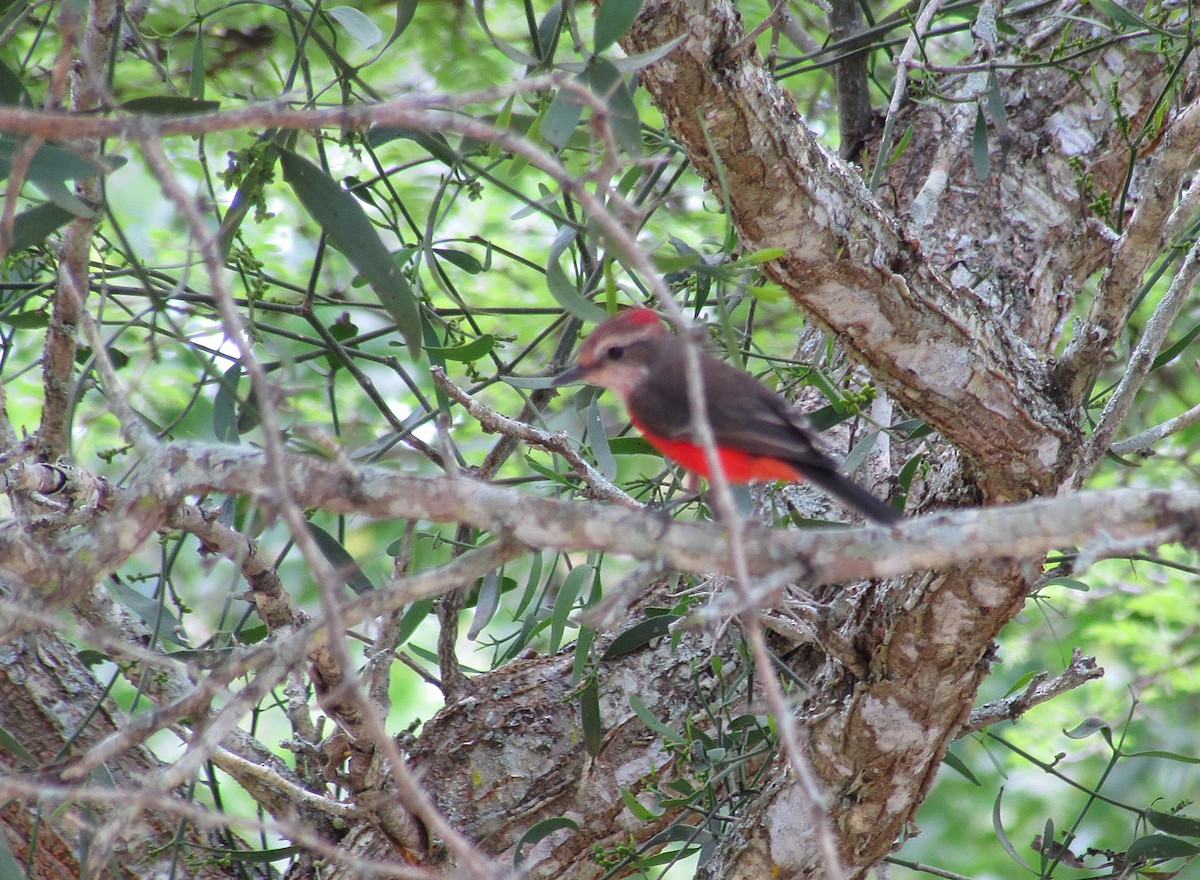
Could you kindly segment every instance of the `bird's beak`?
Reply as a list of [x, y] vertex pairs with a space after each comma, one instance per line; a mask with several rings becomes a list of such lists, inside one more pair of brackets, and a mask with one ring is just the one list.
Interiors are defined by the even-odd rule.
[[571, 384], [581, 381], [589, 371], [580, 364], [576, 363], [568, 368], [554, 379], [552, 383], [552, 387], [559, 387], [564, 385]]

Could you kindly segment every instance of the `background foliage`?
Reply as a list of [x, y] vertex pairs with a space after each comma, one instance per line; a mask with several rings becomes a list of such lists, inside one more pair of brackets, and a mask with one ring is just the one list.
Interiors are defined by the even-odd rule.
[[[258, 118], [245, 128], [165, 139], [166, 170], [197, 203], [196, 218], [217, 241], [234, 303], [269, 382], [284, 448], [429, 475], [457, 469], [540, 495], [568, 497], [587, 487], [558, 452], [487, 432], [431, 377], [434, 366], [495, 411], [569, 437], [603, 476], [641, 501], [670, 501], [681, 481], [630, 432], [622, 414], [590, 389], [549, 397], [547, 376], [568, 361], [586, 324], [616, 307], [649, 300], [650, 290], [568, 185], [505, 141], [395, 125], [302, 132]], [[640, 3], [445, 2], [310, 6], [303, 2], [116, 5], [111, 29], [88, 32], [103, 5], [71, 3], [6, 3], [0, 11], [0, 96], [8, 106], [65, 107], [68, 61], [83, 43], [88, 76], [101, 79], [97, 111], [166, 116], [242, 107], [337, 108], [403, 95], [457, 95], [451, 116], [524, 135], [582, 184], [611, 182], [637, 213], [623, 217], [689, 317], [706, 324], [711, 348], [803, 401], [821, 426], [853, 426], [834, 441], [852, 466], [866, 461], [881, 427], [903, 451], [892, 478], [898, 498], [916, 489], [938, 459], [937, 437], [903, 414], [878, 427], [868, 418], [876, 386], [760, 272], [773, 253], [745, 252], [725, 209], [728, 194], [704, 186], [631, 74], [652, 59], [627, 58], [617, 47]], [[1164, 548], [1160, 554], [1098, 564], [1047, 583], [1003, 633], [981, 702], [1021, 689], [1033, 672], [1064, 667], [1074, 647], [1097, 657], [1106, 678], [959, 742], [895, 860], [975, 877], [1104, 875], [1104, 855], [1055, 866], [1031, 844], [1071, 826], [1070, 852], [1122, 852], [1148, 831], [1139, 811], [1189, 809], [1197, 784], [1196, 560], [1192, 549]], [[83, 333], [61, 407], [67, 428], [55, 453], [120, 486], [138, 472], [140, 453], [120, 423], [102, 360], [110, 361], [124, 402], [159, 438], [264, 446], [262, 413], [237, 346], [230, 340], [189, 219], [130, 140], [104, 140], [97, 156], [67, 142], [24, 156], [20, 137], [1, 141], [14, 220], [0, 283], [0, 372], [13, 438], [45, 437], [44, 360], [64, 263], [61, 241], [72, 218], [89, 218], [88, 303], [104, 353]], [[593, 634], [574, 617], [631, 569], [621, 558], [545, 550], [518, 558], [468, 588], [442, 615], [460, 619], [455, 667], [439, 660], [437, 605], [424, 599], [394, 618], [388, 731], [418, 730], [443, 702], [435, 682], [574, 646], [576, 683], [594, 657]], [[148, 630], [145, 650], [212, 659], [265, 639], [269, 628], [246, 605], [241, 571], [184, 529], [165, 530], [109, 578], [103, 588]], [[312, 535], [349, 590], [362, 594], [401, 572], [426, 570], [492, 538], [470, 527], [311, 512]], [[1136, 41], [1186, 70], [1197, 28], [1191, 9], [1154, 3], [1136, 10], [1094, 0], [1031, 65], [1050, 65]], [[759, 34], [758, 48], [829, 147], [839, 147], [830, 63], [846, 54], [820, 10], [795, 4], [791, 22], [816, 42], [795, 47], [778, 28]], [[287, 526], [268, 505], [216, 494], [198, 500], [216, 521], [256, 540], [298, 606], [316, 614], [321, 593]], [[1188, 410], [1200, 396], [1194, 343], [1200, 312], [1189, 303], [1125, 424], [1131, 435]], [[938, 66], [965, 63], [977, 49], [980, 5], [947, 2], [934, 15], [908, 90], [916, 102], [942, 101]], [[1198, 426], [1166, 437], [1147, 460], [1110, 456], [1089, 480], [1092, 487], [1195, 485]], [[119, 708], [133, 718], [149, 711], [144, 673], [107, 650], [78, 620], [54, 616]], [[876, 25], [863, 32], [872, 104], [882, 109], [893, 96], [893, 59], [919, 9], [868, 6]], [[1165, 253], [1091, 399], [1098, 414], [1196, 230], [1195, 223]], [[259, 699], [240, 726], [295, 768], [301, 748], [282, 687]], [[210, 764], [191, 790], [200, 804], [253, 819], [257, 806], [230, 776]], [[244, 870], [263, 874], [302, 862], [278, 830], [217, 845], [263, 855]], [[825, 518], [819, 501], [788, 502], [768, 487], [745, 503], [776, 524]], [[976, 168], [986, 176], [1005, 123], [985, 101], [974, 143]], [[881, 161], [903, 162], [910, 132], [890, 129], [858, 158], [868, 180]], [[1000, 36], [1036, 27], [1035, 4], [998, 14]], [[1125, 191], [1093, 198], [1094, 213], [1119, 225]], [[1182, 855], [1194, 855], [1199, 834], [1194, 820], [1175, 829]], [[1, 875], [19, 877], [31, 853], [9, 846]], [[149, 744], [162, 760], [173, 761], [181, 742], [164, 731]], [[346, 643], [355, 663], [367, 663], [370, 627]], [[738, 6], [749, 26], [772, 13], [767, 3]], [[627, 853], [654, 876], [653, 847]], [[1087, 297], [1063, 323], [1065, 346]], [[691, 504], [681, 516], [709, 518], [707, 507]], [[100, 170], [94, 190], [70, 187]], [[87, 57], [87, 39], [105, 51]]]

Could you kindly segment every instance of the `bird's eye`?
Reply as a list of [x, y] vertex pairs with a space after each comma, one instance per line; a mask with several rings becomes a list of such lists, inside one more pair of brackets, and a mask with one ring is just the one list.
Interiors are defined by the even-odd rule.
[[606, 355], [607, 358], [612, 361], [619, 361], [623, 356], [626, 350], [621, 346], [613, 346], [607, 350]]

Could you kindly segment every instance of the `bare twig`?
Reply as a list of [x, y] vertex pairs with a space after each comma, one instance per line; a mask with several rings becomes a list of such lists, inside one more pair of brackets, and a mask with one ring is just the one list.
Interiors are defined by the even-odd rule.
[[1195, 156], [1200, 147], [1200, 101], [1193, 101], [1169, 124], [1160, 146], [1150, 159], [1142, 177], [1145, 188], [1124, 232], [1113, 250], [1109, 268], [1103, 277], [1083, 325], [1074, 335], [1055, 369], [1056, 379], [1067, 399], [1077, 399], [1093, 382], [1124, 325], [1147, 268], [1162, 252], [1168, 223], [1177, 228], [1175, 210], [1182, 181], [1193, 169]]
[[435, 366], [429, 369], [434, 382], [456, 401], [463, 405], [467, 413], [478, 422], [487, 433], [498, 432], [562, 456], [591, 489], [594, 496], [600, 499], [614, 501], [635, 509], [642, 509], [643, 505], [612, 483], [578, 454], [570, 444], [568, 436], [562, 432], [554, 434], [502, 415], [481, 403], [450, 380], [440, 367]]
[[1126, 439], [1112, 443], [1109, 449], [1114, 454], [1123, 456], [1147, 452], [1159, 441], [1200, 422], [1200, 403], [1181, 414]]
[[1022, 692], [975, 708], [959, 732], [960, 738], [997, 722], [1016, 719], [1031, 708], [1076, 688], [1088, 682], [1103, 677], [1105, 671], [1097, 665], [1093, 657], [1083, 657], [1079, 648], [1074, 648], [1069, 666], [1048, 682], [1045, 673], [1036, 676]]
[[1171, 284], [1148, 321], [1142, 336], [1131, 356], [1124, 375], [1103, 410], [1084, 450], [1073, 478], [1074, 486], [1080, 486], [1096, 462], [1105, 454], [1114, 436], [1127, 417], [1136, 395], [1149, 372], [1179, 312], [1187, 301], [1200, 270], [1200, 239], [1189, 251]]

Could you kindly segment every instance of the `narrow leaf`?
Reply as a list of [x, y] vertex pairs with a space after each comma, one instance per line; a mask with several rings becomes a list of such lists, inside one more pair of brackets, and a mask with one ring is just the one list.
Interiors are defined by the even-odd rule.
[[308, 522], [308, 529], [322, 553], [334, 568], [341, 579], [355, 594], [361, 595], [374, 590], [374, 585], [339, 541], [332, 535], [314, 523]]
[[419, 357], [421, 345], [421, 325], [419, 308], [415, 297], [396, 260], [389, 254], [357, 199], [341, 187], [315, 164], [293, 152], [278, 147], [284, 177], [304, 207], [325, 233], [330, 243], [344, 254], [371, 287], [405, 340], [413, 359]]
[[648, 822], [661, 817], [665, 811], [661, 806], [656, 810], [650, 808], [641, 803], [629, 789], [622, 787], [620, 790], [622, 800], [626, 807], [639, 821]]
[[630, 693], [629, 698], [630, 705], [639, 719], [649, 728], [663, 737], [665, 742], [675, 742], [679, 740], [678, 734], [654, 715], [637, 695]]
[[983, 110], [981, 105], [977, 105], [977, 111], [972, 140], [972, 154], [975, 176], [980, 180], [986, 180], [989, 175], [989, 151], [987, 125]]
[[484, 266], [476, 257], [469, 253], [454, 249], [434, 248], [434, 253], [471, 275], [477, 275], [484, 271]]
[[568, 278], [558, 263], [560, 257], [574, 240], [578, 230], [570, 226], [563, 226], [557, 232], [550, 249], [546, 271], [547, 285], [553, 297], [569, 312], [574, 316], [588, 322], [600, 323], [608, 317], [607, 313], [597, 305], [585, 298]]
[[594, 31], [594, 52], [599, 54], [615, 43], [630, 29], [642, 7], [643, 0], [603, 0], [597, 13]]
[[203, 37], [205, 28], [196, 28], [196, 32], [193, 47], [189, 80], [189, 96], [194, 99], [204, 100], [206, 79], [204, 42]]
[[586, 72], [587, 82], [594, 93], [605, 100], [608, 110], [606, 121], [618, 145], [630, 155], [637, 156], [642, 153], [641, 133], [639, 116], [627, 83], [622, 73], [608, 59], [596, 58], [589, 64]]
[[482, 579], [475, 605], [475, 612], [467, 636], [469, 640], [474, 641], [491, 620], [498, 606], [499, 602], [501, 581], [498, 570], [491, 570]]
[[609, 480], [615, 480], [618, 472], [616, 461], [611, 452], [607, 435], [604, 429], [598, 404], [594, 399], [587, 408], [586, 413], [587, 436], [593, 457], [600, 472]]
[[1200, 837], [1200, 820], [1184, 816], [1147, 809], [1142, 813], [1146, 820], [1156, 828], [1169, 834], [1193, 837]]
[[564, 816], [545, 819], [534, 824], [521, 838], [514, 849], [514, 866], [518, 865], [525, 859], [524, 850], [525, 845], [535, 845], [550, 834], [563, 829], [580, 830], [579, 824], [574, 820]]
[[581, 120], [583, 107], [570, 92], [560, 89], [542, 116], [538, 131], [545, 142], [556, 149], [561, 150], [567, 145], [571, 135]]
[[218, 383], [218, 387], [213, 406], [213, 425], [215, 438], [221, 443], [238, 444], [240, 437], [237, 422], [237, 412], [238, 402], [237, 391], [242, 372], [242, 365], [239, 359], [225, 371]]
[[602, 655], [601, 660], [610, 660], [632, 652], [646, 645], [653, 639], [667, 634], [672, 623], [681, 618], [677, 615], [659, 615], [646, 618], [634, 624], [616, 636]]
[[427, 353], [440, 355], [444, 360], [465, 363], [469, 363], [484, 357], [492, 351], [496, 343], [496, 338], [491, 334], [485, 334], [477, 338], [461, 345], [444, 347], [434, 346], [426, 346]]
[[365, 48], [370, 48], [382, 40], [383, 36], [382, 32], [368, 16], [358, 9], [348, 6], [338, 6], [325, 9], [326, 13], [340, 25], [352, 39]]
[[32, 101], [28, 92], [18, 75], [4, 62], [0, 60], [0, 104], [8, 106], [30, 106]]
[[1200, 854], [1200, 845], [1165, 835], [1155, 834], [1139, 838], [1131, 843], [1126, 854], [1128, 862], [1134, 862], [1152, 859], [1170, 859], [1190, 857]]
[[688, 34], [684, 33], [662, 44], [654, 49], [641, 53], [613, 60], [614, 65], [623, 73], [636, 72], [660, 60], [668, 55], [687, 38]]
[[115, 577], [109, 577], [106, 586], [113, 597], [119, 604], [133, 612], [163, 641], [181, 647], [189, 647], [188, 643], [179, 635], [182, 629], [179, 619], [159, 600], [145, 595], [130, 587]]
[[189, 96], [173, 95], [160, 95], [137, 98], [123, 103], [119, 106], [126, 112], [153, 115], [184, 115], [218, 110], [221, 102], [213, 100], [205, 100]]
[[944, 764], [957, 772], [977, 787], [981, 787], [981, 783], [965, 763], [957, 756], [948, 750], [944, 756], [942, 762]]
[[367, 133], [366, 141], [370, 146], [376, 147], [394, 140], [402, 139], [411, 140], [423, 148], [434, 158], [451, 167], [456, 166], [462, 160], [459, 152], [454, 149], [442, 134], [435, 132], [429, 132], [405, 126], [376, 126]]
[[550, 642], [549, 652], [552, 654], [558, 651], [571, 612], [584, 586], [594, 577], [595, 569], [592, 565], [578, 565], [567, 574], [562, 583], [555, 598], [551, 619]]
[[13, 240], [10, 252], [15, 252], [42, 243], [49, 235], [75, 217], [73, 213], [62, 208], [52, 202], [47, 202], [23, 212], [14, 218], [13, 231]]
[[598, 756], [602, 744], [603, 734], [603, 729], [598, 698], [598, 685], [594, 677], [580, 690], [581, 714], [581, 723], [583, 730], [585, 749], [592, 758]]
[[994, 802], [992, 814], [993, 828], [1002, 847], [1009, 856], [1019, 865], [1027, 871], [1034, 874], [1038, 874], [1018, 853], [1004, 830], [1001, 815], [1001, 801], [1004, 790], [1002, 786]]

